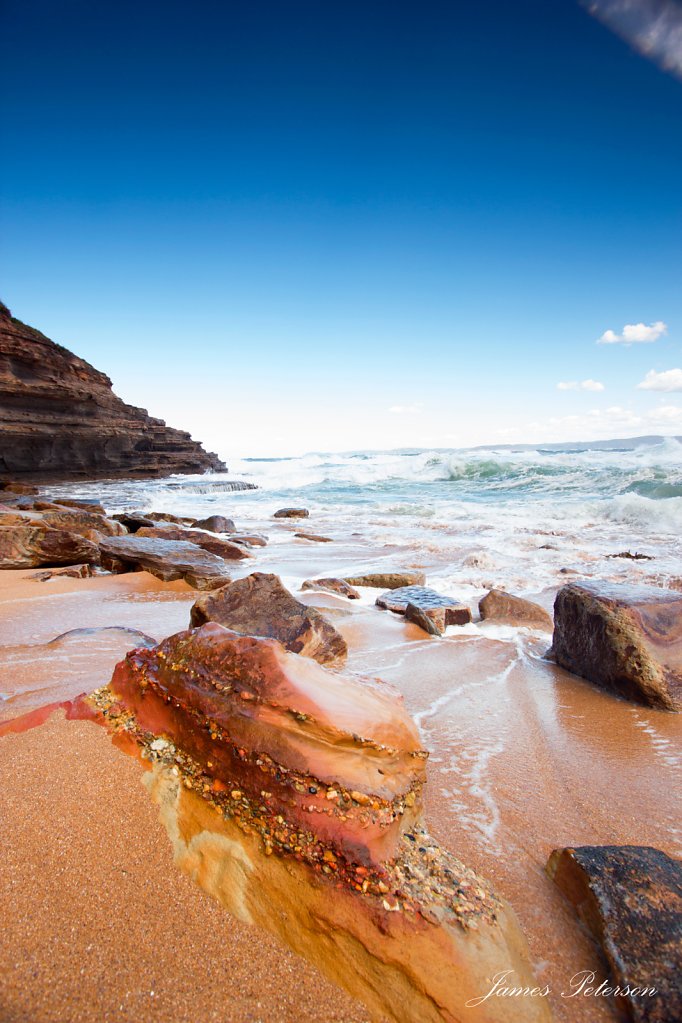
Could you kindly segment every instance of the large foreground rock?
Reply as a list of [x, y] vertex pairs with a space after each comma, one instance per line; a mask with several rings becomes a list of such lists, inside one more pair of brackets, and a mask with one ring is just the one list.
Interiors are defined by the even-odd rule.
[[117, 666], [110, 686], [143, 728], [167, 735], [208, 769], [213, 778], [265, 806], [274, 816], [283, 814], [301, 830], [311, 830], [349, 857], [368, 865], [394, 856], [401, 834], [415, 822], [425, 775], [425, 754], [421, 751], [418, 732], [393, 687], [371, 680], [329, 671], [284, 649], [278, 641], [242, 636], [214, 622], [171, 637], [152, 652], [135, 651]]
[[482, 620], [490, 620], [502, 624], [520, 627], [526, 627], [549, 631], [553, 630], [553, 620], [551, 616], [543, 607], [533, 602], [498, 589], [491, 589], [479, 602], [479, 610]]
[[467, 606], [432, 589], [421, 586], [411, 585], [387, 591], [376, 598], [375, 605], [398, 614], [406, 614], [409, 605], [412, 609], [410, 617], [414, 620], [416, 610], [429, 618], [438, 634], [442, 634], [447, 626], [468, 624], [472, 620], [471, 611]]
[[79, 535], [60, 529], [54, 529], [40, 523], [33, 525], [18, 525], [0, 526], [0, 567], [5, 569], [31, 567], [68, 565], [81, 563], [94, 564], [99, 563], [100, 555], [97, 545]]
[[579, 916], [601, 945], [610, 968], [609, 987], [620, 987], [619, 997], [625, 1001], [630, 1015], [637, 1023], [679, 1023], [682, 1017], [682, 865], [655, 848], [632, 846], [587, 846], [555, 850], [550, 857], [546, 871], [576, 909]]
[[583, 582], [566, 585], [557, 594], [554, 609], [554, 630], [552, 654], [559, 665], [627, 699], [668, 710], [679, 710], [682, 705], [682, 593], [650, 587], [609, 584], [602, 582]]
[[228, 578], [226, 564], [222, 559], [190, 542], [136, 536], [108, 538], [100, 542], [103, 567], [115, 572], [123, 572], [137, 569], [147, 571], [164, 581], [182, 579], [197, 589], [210, 589], [224, 585]]
[[284, 587], [278, 576], [264, 573], [253, 573], [247, 577], [230, 583], [219, 590], [199, 599], [191, 609], [191, 625], [198, 626], [213, 620], [242, 635], [268, 637], [279, 640], [288, 650], [313, 658], [323, 664], [340, 664], [347, 656], [346, 642], [333, 626], [319, 611], [300, 602]]
[[185, 528], [170, 524], [162, 526], [142, 527], [135, 533], [138, 538], [146, 537], [175, 540], [193, 543], [199, 547], [228, 561], [252, 558], [252, 554], [242, 546], [219, 537], [210, 535], [199, 530]]
[[329, 670], [285, 650], [275, 641], [238, 636], [213, 623], [164, 641], [156, 650], [133, 651], [116, 669], [110, 688], [93, 695], [94, 705], [120, 741], [153, 765], [145, 780], [173, 844], [175, 863], [240, 919], [268, 929], [366, 1003], [373, 1018], [418, 1023], [533, 1023], [550, 1018], [544, 997], [479, 1000], [490, 989], [493, 975], [509, 970], [519, 985], [536, 988], [523, 938], [511, 909], [491, 891], [486, 882], [430, 839], [419, 819], [425, 760], [416, 729], [394, 688], [381, 682]]
[[195, 473], [226, 468], [216, 455], [208, 453], [185, 432], [167, 427], [163, 421], [149, 416], [146, 410], [127, 405], [113, 393], [110, 379], [83, 360], [34, 329], [13, 318], [7, 308], [0, 303], [0, 474], [46, 479], [149, 476], [165, 476], [175, 473]]

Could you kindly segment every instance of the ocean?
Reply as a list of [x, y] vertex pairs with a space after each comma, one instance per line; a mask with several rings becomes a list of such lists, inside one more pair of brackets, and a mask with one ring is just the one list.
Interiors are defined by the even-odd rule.
[[[282, 506], [302, 506], [310, 510], [310, 519], [296, 526], [331, 535], [339, 544], [348, 543], [348, 570], [362, 569], [354, 542], [361, 537], [369, 550], [393, 551], [400, 565], [426, 567], [434, 586], [467, 600], [493, 585], [528, 594], [559, 586], [574, 574], [682, 587], [682, 443], [670, 437], [651, 444], [640, 444], [626, 450], [590, 449], [510, 449], [319, 453], [290, 458], [231, 459], [228, 474], [171, 477], [162, 480], [77, 483], [47, 488], [52, 495], [101, 499], [109, 511], [158, 510], [199, 517], [218, 512], [233, 517], [240, 528], [273, 532], [272, 513]], [[234, 479], [256, 484], [257, 490], [230, 492]], [[280, 539], [277, 528], [271, 538], [273, 560]], [[612, 556], [625, 553], [644, 555], [640, 561]]]

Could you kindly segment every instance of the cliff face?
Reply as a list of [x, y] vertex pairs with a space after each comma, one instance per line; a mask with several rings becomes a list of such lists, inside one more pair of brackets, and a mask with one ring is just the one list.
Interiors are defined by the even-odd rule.
[[164, 476], [170, 474], [225, 470], [225, 466], [215, 454], [208, 453], [184, 431], [167, 427], [163, 421], [149, 416], [145, 410], [128, 405], [113, 393], [110, 378], [34, 329], [11, 317], [9, 310], [0, 302], [0, 477], [50, 479]]

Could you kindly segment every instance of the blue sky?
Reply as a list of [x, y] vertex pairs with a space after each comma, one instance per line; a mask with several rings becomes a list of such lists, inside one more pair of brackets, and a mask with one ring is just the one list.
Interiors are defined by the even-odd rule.
[[[228, 457], [333, 450], [573, 439], [682, 431], [682, 382], [674, 375], [649, 377], [655, 389], [636, 389], [647, 375], [682, 368], [682, 81], [641, 55], [574, 0], [467, 3], [312, 2], [103, 4], [5, 0], [1, 76], [3, 111], [1, 294], [14, 313], [109, 373], [120, 396], [186, 429]], [[596, 344], [604, 331], [664, 322], [655, 341]], [[604, 386], [581, 390], [583, 380]]]

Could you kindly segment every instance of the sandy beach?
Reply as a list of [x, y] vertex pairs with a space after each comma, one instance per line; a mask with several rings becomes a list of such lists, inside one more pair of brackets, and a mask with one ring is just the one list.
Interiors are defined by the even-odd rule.
[[[15, 570], [0, 574], [0, 638], [4, 662], [0, 753], [3, 763], [3, 919], [2, 1022], [84, 1020], [229, 1020], [238, 1023], [368, 1019], [366, 1011], [270, 936], [236, 922], [173, 867], [168, 839], [140, 782], [141, 765], [115, 748], [104, 730], [86, 721], [67, 721], [59, 709], [45, 723], [22, 732], [39, 706], [63, 701], [107, 683], [114, 665], [131, 645], [128, 629], [137, 629], [156, 640], [186, 627], [195, 592], [182, 582], [162, 583], [146, 573], [38, 582], [31, 571]], [[649, 844], [679, 856], [674, 797], [678, 776], [679, 716], [627, 704], [562, 671], [543, 658], [549, 635], [483, 623], [451, 629], [442, 641], [371, 605], [372, 590], [355, 602], [316, 590], [295, 595], [322, 610], [348, 642], [350, 670], [381, 677], [399, 687], [430, 751], [425, 822], [440, 842], [488, 879], [514, 907], [527, 937], [539, 983], [550, 985], [555, 1019], [583, 1023], [620, 1018], [609, 999], [563, 998], [579, 970], [604, 971], [598, 950], [542, 869], [553, 847], [581, 844]], [[326, 566], [329, 575], [348, 553], [295, 539], [291, 527], [282, 527], [276, 555], [287, 580]], [[75, 628], [97, 630], [76, 635], [77, 657], [48, 640]], [[8, 721], [29, 713], [20, 725]]]

